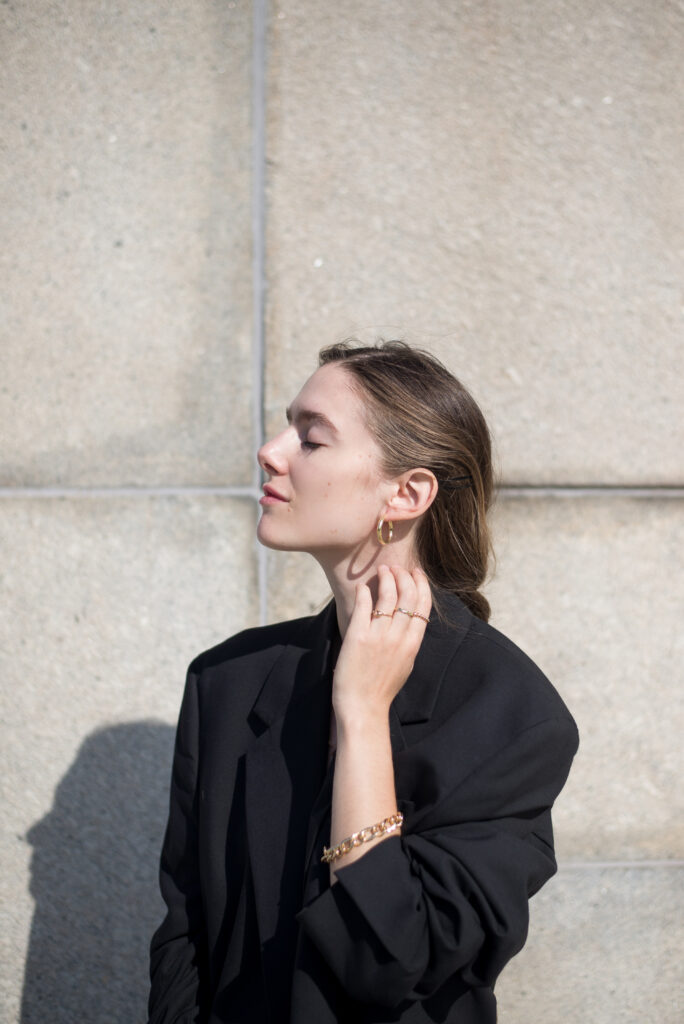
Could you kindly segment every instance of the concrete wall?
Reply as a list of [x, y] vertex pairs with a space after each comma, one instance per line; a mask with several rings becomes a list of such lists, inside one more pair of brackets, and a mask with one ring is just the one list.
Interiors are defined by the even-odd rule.
[[533, 902], [531, 937], [498, 986], [502, 1024], [673, 1023], [680, 1020], [684, 844], [681, 771], [684, 580], [684, 342], [681, 270], [684, 251], [683, 10], [668, 0], [576, 0], [461, 3], [180, 0], [172, 4], [35, 1], [0, 5], [3, 363], [0, 470], [3, 836], [1, 841], [0, 1020], [5, 1024], [85, 1021], [124, 1024], [144, 1019], [147, 941], [161, 911], [154, 875], [164, 820], [172, 735], [187, 662], [196, 652], [250, 623], [309, 612], [326, 597], [325, 580], [303, 556], [267, 554], [253, 542], [259, 490], [253, 452], [310, 371], [320, 346], [350, 333], [406, 337], [432, 348], [473, 389], [493, 425], [503, 486], [494, 516], [499, 564], [488, 589], [495, 624], [535, 657], [564, 695], [580, 725], [582, 748], [555, 815], [560, 874]]

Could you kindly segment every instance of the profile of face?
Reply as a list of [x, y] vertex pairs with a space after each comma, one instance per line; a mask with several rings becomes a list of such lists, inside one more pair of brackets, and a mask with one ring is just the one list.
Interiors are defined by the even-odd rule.
[[283, 431], [263, 445], [258, 452], [258, 461], [267, 476], [257, 536], [261, 543], [275, 549], [305, 551], [321, 558], [337, 558], [358, 548], [373, 537], [377, 524], [393, 491], [392, 482], [382, 475], [380, 448], [365, 423], [363, 401], [352, 385], [352, 378], [339, 363], [329, 363], [318, 369], [306, 382], [287, 411], [288, 424]]

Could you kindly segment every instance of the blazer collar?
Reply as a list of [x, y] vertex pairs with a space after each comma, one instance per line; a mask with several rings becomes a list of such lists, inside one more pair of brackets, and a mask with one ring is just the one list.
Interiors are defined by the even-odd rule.
[[[284, 715], [287, 709], [309, 695], [319, 682], [326, 668], [332, 645], [340, 640], [334, 598], [314, 617], [298, 621], [293, 637], [283, 648], [272, 664], [252, 709], [253, 713], [267, 728]], [[432, 715], [446, 669], [472, 622], [472, 614], [457, 596], [445, 591], [438, 591], [438, 598], [447, 622], [440, 620], [433, 605], [423, 641], [408, 679], [393, 701], [393, 709], [402, 724], [427, 721]]]

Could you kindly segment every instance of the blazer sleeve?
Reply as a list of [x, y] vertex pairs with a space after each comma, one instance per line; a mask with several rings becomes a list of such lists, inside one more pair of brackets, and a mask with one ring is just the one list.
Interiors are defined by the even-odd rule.
[[370, 845], [362, 857], [337, 871], [337, 882], [297, 913], [297, 920], [352, 998], [391, 1007], [428, 998], [456, 974], [468, 986], [491, 986], [507, 961], [523, 947], [528, 930], [528, 900], [555, 872], [550, 807], [565, 781], [579, 741], [572, 717], [551, 718], [524, 729], [488, 758], [417, 818], [406, 810], [403, 833]]
[[161, 855], [159, 876], [161, 893], [167, 908], [165, 918], [151, 940], [150, 955], [150, 972], [151, 986], [148, 1004], [149, 1024], [198, 1024], [203, 1020], [201, 1002], [202, 982], [207, 962], [198, 861], [198, 751], [199, 713], [196, 675], [191, 664], [188, 671], [176, 735], [171, 782], [169, 815]]

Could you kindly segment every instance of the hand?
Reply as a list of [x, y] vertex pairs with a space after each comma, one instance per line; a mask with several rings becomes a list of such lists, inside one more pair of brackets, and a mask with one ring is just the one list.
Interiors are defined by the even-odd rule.
[[429, 618], [432, 600], [428, 581], [421, 569], [410, 572], [404, 568], [379, 565], [378, 570], [378, 594], [376, 609], [387, 614], [372, 618], [373, 604], [370, 588], [366, 583], [357, 585], [354, 608], [338, 658], [333, 679], [332, 700], [336, 721], [341, 724], [358, 722], [368, 718], [386, 717], [391, 703], [408, 678], [425, 633], [426, 621], [394, 610], [400, 608]]

